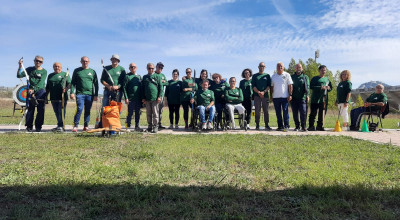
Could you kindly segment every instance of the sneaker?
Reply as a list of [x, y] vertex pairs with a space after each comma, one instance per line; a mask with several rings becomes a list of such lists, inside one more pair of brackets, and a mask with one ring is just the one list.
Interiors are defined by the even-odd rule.
[[139, 131], [138, 132], [143, 130], [138, 126], [136, 126], [135, 129], [135, 131]]
[[89, 129], [87, 126], [83, 128], [83, 131], [87, 132]]
[[74, 127], [72, 130], [72, 132], [78, 132], [78, 127]]
[[35, 128], [35, 132], [41, 132], [41, 128]]
[[32, 132], [34, 130], [30, 127], [27, 127], [26, 130], [28, 132]]
[[300, 127], [294, 127], [296, 128], [292, 131], [300, 131]]
[[57, 132], [59, 127], [54, 127], [56, 128], [52, 128], [51, 131], [53, 132]]
[[201, 129], [204, 130], [206, 129], [206, 123], [202, 123]]
[[188, 130], [189, 126], [188, 128], [188, 125], [185, 125], [184, 129], [187, 130]]
[[256, 128], [254, 129], [259, 130], [260, 130], [259, 124], [256, 124]]
[[316, 131], [315, 127], [313, 126], [311, 126], [306, 129], [309, 131]]
[[283, 132], [286, 132], [290, 129], [288, 127], [284, 127], [283, 130]]
[[272, 128], [268, 126], [270, 125], [266, 125], [264, 130], [269, 131], [273, 130], [272, 129]]
[[284, 131], [284, 128], [283, 127], [279, 127], [275, 130], [278, 131]]
[[303, 132], [307, 132], [307, 129], [304, 127], [302, 127], [300, 131]]
[[247, 126], [247, 130], [250, 130], [250, 128], [248, 124]]
[[158, 127], [154, 127], [152, 131], [152, 133], [157, 133], [158, 131]]
[[57, 127], [50, 130], [53, 132], [64, 132], [64, 131], [63, 127]]
[[173, 129], [173, 124], [169, 124], [171, 125], [167, 128], [169, 129]]
[[147, 132], [151, 132], [153, 130], [152, 126], [150, 126], [147, 128]]
[[207, 125], [207, 129], [209, 130], [213, 129], [212, 123], [210, 122], [208, 122]]
[[178, 124], [175, 124], [175, 129], [179, 129], [179, 128]]
[[316, 130], [319, 131], [324, 131], [326, 130], [322, 127], [317, 127]]
[[160, 124], [158, 127], [158, 129], [163, 130], [161, 129], [166, 129], [166, 127], [165, 127]]

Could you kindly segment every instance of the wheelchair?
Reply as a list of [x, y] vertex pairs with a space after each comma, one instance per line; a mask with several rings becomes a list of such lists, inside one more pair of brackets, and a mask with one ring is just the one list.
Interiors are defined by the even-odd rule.
[[[366, 118], [367, 123], [369, 131], [373, 131], [371, 132], [378, 131], [376, 130], [382, 131], [383, 129], [382, 119], [386, 116], [385, 112], [389, 113], [388, 112], [389, 107], [389, 103], [388, 103], [382, 107], [376, 108], [366, 107], [365, 112], [363, 112], [358, 116], [357, 121], [358, 128], [359, 128], [362, 121], [361, 121], [363, 117]], [[374, 115], [376, 118], [375, 122], [374, 120]], [[382, 128], [379, 128], [379, 124], [380, 126]]]
[[[222, 114], [222, 128], [224, 131], [228, 130], [233, 129], [233, 126], [230, 117], [229, 110], [226, 105], [223, 109]], [[243, 130], [248, 131], [247, 122], [245, 119], [246, 115], [246, 109], [244, 109], [244, 113], [240, 115], [237, 109], [234, 109], [234, 116], [233, 114], [234, 120], [239, 120], [239, 126], [241, 130]]]
[[[191, 125], [192, 131], [200, 132], [203, 131], [216, 131], [217, 126], [217, 112], [215, 112], [214, 117], [212, 123], [212, 129], [204, 129], [206, 130], [201, 129], [202, 125], [201, 121], [200, 123], [200, 118], [199, 109], [197, 109], [197, 105], [194, 105], [194, 112], [192, 115], [193, 118], [191, 122], [192, 122]], [[209, 114], [208, 110], [207, 112], [206, 110], [205, 115], [206, 122], [208, 122]]]

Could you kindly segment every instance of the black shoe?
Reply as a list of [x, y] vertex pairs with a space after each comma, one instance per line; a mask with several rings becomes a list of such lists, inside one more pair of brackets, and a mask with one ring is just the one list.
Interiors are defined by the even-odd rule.
[[37, 128], [36, 127], [35, 132], [41, 132], [41, 128]]
[[32, 132], [34, 130], [30, 127], [27, 127], [26, 130], [28, 132]]
[[266, 125], [265, 128], [266, 131], [271, 131], [273, 129], [268, 125]]
[[313, 126], [309, 127], [306, 129], [309, 131], [316, 131], [315, 127]]
[[260, 130], [260, 128], [258, 124], [257, 124], [255, 129], [258, 130]]
[[283, 131], [285, 129], [283, 127], [279, 127], [275, 130], [278, 131]]
[[147, 132], [152, 132], [153, 129], [150, 125], [147, 129]]
[[300, 131], [303, 132], [307, 132], [307, 129], [304, 127], [302, 127]]
[[300, 131], [300, 127], [295, 127], [294, 131]]
[[324, 131], [326, 130], [322, 127], [317, 127], [316, 130], [319, 131]]
[[161, 125], [160, 126], [159, 124], [158, 129], [163, 130], [161, 129], [165, 129], [167, 128]]

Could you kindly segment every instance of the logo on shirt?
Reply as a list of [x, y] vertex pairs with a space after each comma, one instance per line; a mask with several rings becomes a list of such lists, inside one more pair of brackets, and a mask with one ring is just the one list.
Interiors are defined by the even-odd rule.
[[206, 95], [209, 97], [212, 95], [208, 94]]
[[344, 85], [339, 86], [342, 88], [343, 86]]
[[286, 76], [282, 76], [282, 79], [286, 79]]
[[236, 96], [237, 95], [240, 93], [236, 92]]
[[263, 78], [265, 81], [267, 77], [263, 77]]
[[115, 73], [118, 75], [122, 74], [118, 71]]
[[377, 97], [373, 98], [376, 100], [379, 98]]
[[92, 73], [90, 72], [89, 71], [88, 76], [92, 76]]

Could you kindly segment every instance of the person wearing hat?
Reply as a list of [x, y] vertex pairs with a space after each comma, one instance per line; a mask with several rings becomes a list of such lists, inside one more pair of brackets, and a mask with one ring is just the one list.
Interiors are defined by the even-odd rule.
[[76, 109], [74, 117], [73, 128], [72, 132], [77, 132], [80, 119], [83, 109], [85, 110], [84, 115], [84, 126], [83, 131], [87, 131], [90, 118], [90, 112], [92, 105], [93, 101], [97, 101], [98, 93], [98, 87], [99, 87], [97, 75], [95, 70], [89, 68], [89, 64], [90, 60], [87, 56], [83, 56], [80, 61], [82, 65], [81, 67], [75, 69], [72, 76], [70, 97], [73, 101], [76, 97]]
[[[165, 89], [167, 85], [168, 87], [168, 82], [165, 76], [162, 72], [164, 65], [162, 62], [158, 62], [156, 65], [156, 68], [155, 73], [160, 77], [162, 84], [163, 87], [162, 88], [164, 93], [165, 93]], [[162, 115], [164, 104], [164, 100], [162, 96], [161, 101], [159, 104], [159, 114], [158, 127], [160, 129], [165, 129], [164, 125], [163, 127], [162, 124]]]
[[45, 84], [47, 75], [47, 71], [40, 66], [43, 64], [43, 57], [38, 55], [34, 58], [34, 66], [26, 68], [26, 73], [22, 69], [22, 65], [23, 61], [22, 58], [19, 62], [19, 67], [17, 73], [17, 78], [21, 78], [25, 77], [25, 74], [29, 74], [30, 87], [28, 91], [30, 95], [35, 97], [38, 102], [37, 106], [31, 102], [27, 111], [26, 117], [26, 121], [25, 125], [28, 132], [31, 132], [33, 128], [33, 122], [35, 110], [35, 107], [37, 107], [37, 113], [35, 123], [35, 128], [36, 132], [40, 132], [44, 121], [45, 107], [45, 98], [46, 94], [45, 89]]
[[[104, 67], [101, 78], [101, 82], [104, 86], [103, 100], [102, 105], [103, 107], [108, 106], [110, 105], [110, 101], [113, 100], [118, 101], [116, 102], [121, 102], [122, 94], [123, 94], [122, 85], [124, 84], [124, 80], [126, 75], [125, 69], [121, 66], [119, 65], [120, 59], [118, 54], [113, 54], [110, 60], [112, 64], [108, 66]], [[99, 127], [102, 127], [102, 120], [100, 120]], [[112, 79], [109, 78], [111, 77]], [[102, 116], [102, 111], [101, 114]]]
[[158, 125], [159, 115], [158, 117], [159, 112], [158, 108], [162, 98], [164, 96], [163, 89], [162, 90], [163, 85], [159, 76], [153, 72], [154, 70], [154, 63], [148, 63], [147, 68], [148, 74], [143, 76], [142, 85], [142, 101], [146, 106], [146, 113], [147, 117], [148, 127], [147, 131], [151, 131], [153, 133], [158, 133]]

